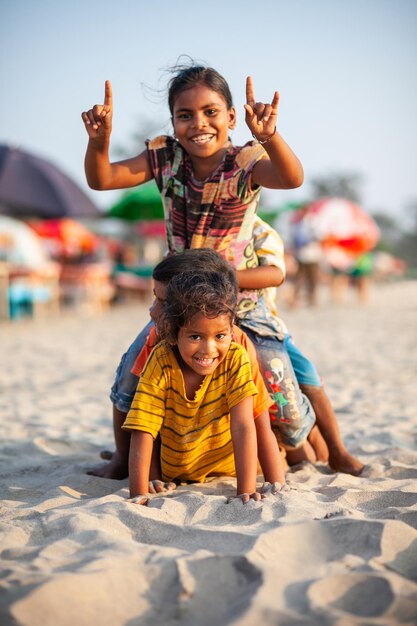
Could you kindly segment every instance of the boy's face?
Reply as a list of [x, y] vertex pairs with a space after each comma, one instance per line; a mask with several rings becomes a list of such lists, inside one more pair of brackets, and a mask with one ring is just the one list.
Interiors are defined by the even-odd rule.
[[192, 318], [187, 326], [180, 329], [177, 340], [177, 346], [183, 361], [186, 366], [201, 376], [205, 376], [212, 373], [225, 358], [230, 346], [232, 339], [232, 331], [230, 315], [224, 314], [212, 319], [205, 317], [203, 314], [199, 313]]
[[165, 306], [167, 286], [167, 284], [156, 280], [154, 280], [154, 285], [153, 290], [154, 296], [154, 300], [149, 310], [150, 316], [154, 322], [157, 331], [158, 326], [158, 322], [163, 311]]

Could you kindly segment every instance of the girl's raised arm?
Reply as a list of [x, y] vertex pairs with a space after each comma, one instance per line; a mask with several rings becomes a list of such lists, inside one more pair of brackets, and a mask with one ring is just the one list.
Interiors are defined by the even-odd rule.
[[105, 190], [131, 187], [142, 184], [153, 177], [146, 150], [137, 156], [133, 158], [113, 163], [110, 163], [109, 156], [110, 137], [112, 130], [113, 102], [111, 84], [108, 79], [105, 83], [105, 92], [103, 104], [97, 104], [87, 111], [81, 114], [89, 139], [85, 159], [85, 169], [87, 181], [90, 187], [97, 190]]
[[246, 86], [246, 102], [244, 106], [246, 113], [245, 120], [252, 135], [256, 139], [262, 144], [268, 155], [269, 159], [261, 159], [255, 166], [253, 172], [253, 180], [256, 184], [273, 189], [288, 189], [298, 187], [302, 184], [304, 178], [303, 169], [300, 161], [276, 130], [276, 125], [278, 113], [279, 94], [275, 91], [271, 104], [266, 104], [262, 102], [256, 102], [253, 85], [251, 77], [247, 77]]

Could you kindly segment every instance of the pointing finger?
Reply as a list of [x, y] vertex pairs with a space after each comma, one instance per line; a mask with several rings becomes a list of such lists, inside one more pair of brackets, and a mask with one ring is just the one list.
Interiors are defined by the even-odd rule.
[[109, 80], [105, 80], [105, 91], [104, 102], [104, 106], [111, 108], [112, 108], [112, 89], [111, 84]]
[[279, 99], [279, 94], [276, 90], [274, 93], [273, 99], [271, 103], [272, 110], [272, 114], [277, 114]]
[[252, 79], [249, 75], [246, 80], [246, 98], [247, 104], [251, 105], [251, 106], [255, 103], [255, 99], [253, 86]]

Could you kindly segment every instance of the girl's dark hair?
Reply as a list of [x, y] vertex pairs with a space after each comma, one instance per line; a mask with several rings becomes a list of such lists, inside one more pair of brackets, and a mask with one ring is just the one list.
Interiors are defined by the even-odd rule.
[[180, 273], [193, 270], [199, 272], [205, 271], [214, 272], [220, 272], [225, 274], [232, 285], [234, 289], [238, 290], [236, 274], [234, 268], [214, 250], [207, 248], [197, 248], [193, 249], [187, 249], [181, 253], [168, 256], [155, 266], [152, 275], [153, 279], [163, 283], [169, 283], [172, 278]]
[[211, 272], [206, 271], [202, 272], [188, 271], [173, 277], [169, 283], [167, 289], [165, 307], [158, 328], [161, 338], [165, 339], [172, 343], [176, 341], [180, 329], [188, 325], [193, 316], [200, 313], [209, 318], [215, 318], [224, 314], [228, 315], [232, 325], [234, 320], [237, 303], [237, 290], [224, 273], [215, 271]]
[[181, 92], [201, 84], [205, 85], [212, 90], [222, 95], [227, 105], [229, 111], [233, 106], [233, 99], [227, 81], [213, 68], [201, 65], [195, 65], [191, 59], [191, 64], [186, 65], [178, 64], [171, 69], [175, 74], [168, 83], [168, 103], [171, 115], [173, 115], [173, 111], [176, 99]]

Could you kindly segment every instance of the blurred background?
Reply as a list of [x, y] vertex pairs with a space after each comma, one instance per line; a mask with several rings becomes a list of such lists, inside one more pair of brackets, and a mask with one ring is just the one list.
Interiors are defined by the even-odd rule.
[[180, 0], [155, 4], [131, 0], [58, 3], [51, 0], [3, 0], [0, 6], [0, 75], [2, 87], [0, 126], [0, 319], [14, 320], [60, 311], [98, 312], [125, 301], [151, 298], [151, 270], [165, 252], [163, 213], [158, 192], [152, 183], [132, 191], [94, 192], [86, 186], [83, 162], [87, 139], [80, 113], [103, 100], [105, 79], [113, 81], [114, 111], [111, 157], [116, 160], [142, 151], [144, 138], [171, 132], [166, 96], [167, 70], [182, 54], [211, 65], [224, 75], [231, 88], [239, 118], [232, 140], [241, 145], [251, 138], [244, 122], [245, 76], [253, 76], [257, 100], [270, 100], [276, 88], [280, 93], [278, 128], [304, 164], [305, 184], [295, 191], [263, 191], [260, 215], [277, 229], [285, 243], [288, 273], [286, 284], [279, 294], [280, 305], [291, 307], [321, 304], [318, 290], [326, 289], [326, 302], [343, 303], [349, 292], [366, 305], [371, 282], [417, 277], [417, 173], [416, 115], [417, 5], [414, 0], [296, 0], [267, 0], [257, 5], [246, 0], [213, 1], [209, 4]]

